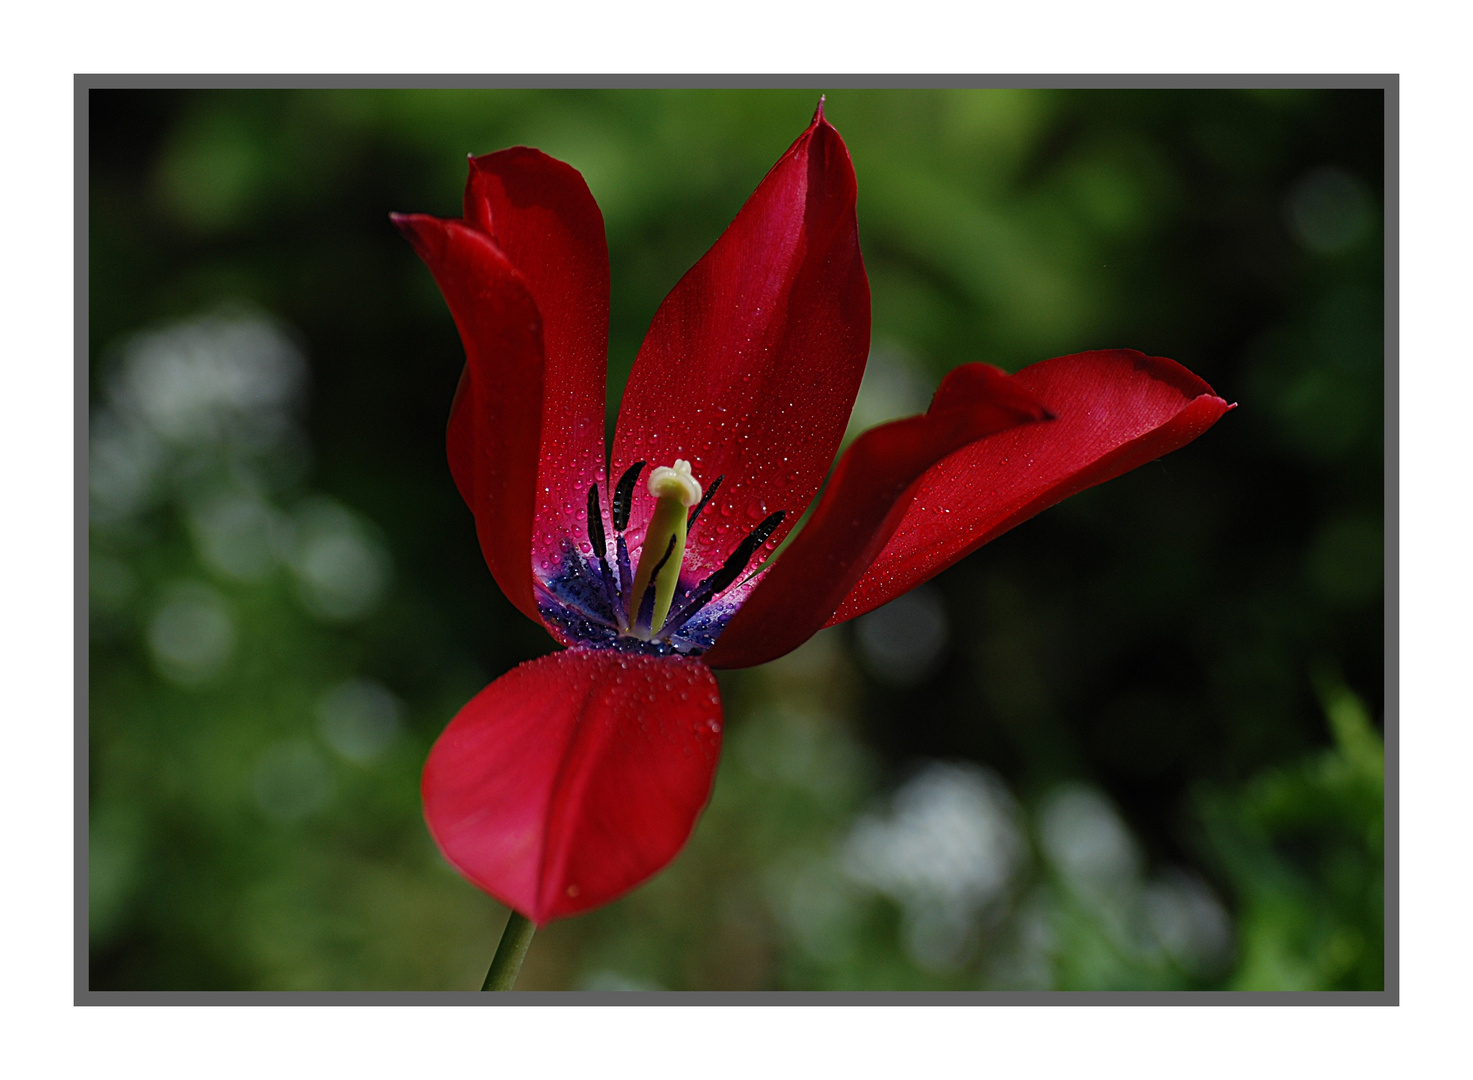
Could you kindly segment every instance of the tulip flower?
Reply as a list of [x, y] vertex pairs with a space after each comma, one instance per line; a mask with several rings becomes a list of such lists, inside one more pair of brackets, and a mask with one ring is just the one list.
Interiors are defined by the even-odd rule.
[[[1046, 507], [1188, 443], [1230, 407], [1177, 362], [1123, 349], [1091, 352], [1039, 362], [1012, 375], [976, 362], [950, 372], [925, 413], [863, 432], [832, 469], [870, 350], [870, 296], [856, 231], [856, 179], [846, 147], [820, 106], [811, 124], [774, 166], [712, 249], [681, 279], [659, 308], [630, 373], [608, 459], [604, 439], [609, 267], [602, 217], [579, 172], [523, 146], [471, 160], [462, 220], [396, 214], [395, 220], [434, 275], [461, 335], [467, 357], [446, 436], [453, 479], [472, 512], [486, 561], [505, 596], [565, 648], [505, 673], [461, 709], [433, 747], [422, 775], [424, 814], [442, 853], [467, 879], [538, 925], [610, 902], [664, 867], [684, 845], [710, 795], [722, 739], [722, 710], [713, 669], [755, 665], [788, 653], [822, 628], [862, 614], [914, 587]], [[827, 480], [808, 524], [775, 559], [772, 555]]]

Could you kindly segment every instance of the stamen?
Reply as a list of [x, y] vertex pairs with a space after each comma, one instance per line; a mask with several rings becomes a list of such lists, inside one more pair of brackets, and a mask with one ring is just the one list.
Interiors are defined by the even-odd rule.
[[593, 483], [589, 489], [587, 496], [587, 525], [589, 538], [595, 552], [602, 557], [606, 550], [606, 535], [604, 529], [597, 483]]
[[657, 597], [660, 574], [675, 550], [677, 537], [673, 534], [663, 556], [659, 560], [651, 572], [649, 583], [644, 590], [635, 622], [635, 631], [642, 634], [650, 633]]
[[617, 591], [610, 566], [607, 560], [607, 546], [597, 483], [589, 488], [587, 507], [587, 525], [589, 538], [599, 563], [605, 597], [611, 610], [618, 616], [620, 608], [616, 601]]
[[715, 479], [706, 491], [698, 504], [691, 510], [687, 520], [687, 531], [691, 528], [699, 515], [720, 487], [724, 479], [724, 473]]
[[611, 519], [616, 532], [621, 533], [627, 528], [631, 509], [633, 489], [646, 463], [640, 460], [628, 468], [617, 483], [611, 507]]
[[633, 577], [628, 546], [624, 535], [621, 531], [616, 537], [616, 554], [619, 582], [620, 604], [617, 609], [622, 627], [627, 628], [627, 618], [632, 597]]
[[744, 570], [754, 554], [768, 539], [784, 519], [786, 511], [778, 511], [762, 521], [738, 546], [721, 567], [693, 589], [686, 604], [667, 621], [673, 629], [681, 626], [736, 580]]
[[[648, 641], [660, 640], [687, 622], [740, 578], [759, 548], [765, 544], [785, 518], [785, 510], [770, 515], [746, 536], [720, 567], [692, 589], [681, 589], [680, 574], [689, 530], [723, 484], [725, 476], [718, 476], [704, 492], [692, 474], [690, 462], [678, 458], [671, 467], [658, 467], [649, 472], [648, 487], [656, 502], [644, 532], [637, 571], [631, 574], [631, 555], [625, 534], [630, 522], [634, 489], [647, 463], [635, 462], [619, 478], [610, 501], [610, 519], [614, 528], [614, 551], [610, 554], [598, 483], [590, 485], [587, 495], [587, 533], [598, 564], [603, 594], [619, 632]], [[681, 606], [673, 615], [670, 609], [678, 598]]]

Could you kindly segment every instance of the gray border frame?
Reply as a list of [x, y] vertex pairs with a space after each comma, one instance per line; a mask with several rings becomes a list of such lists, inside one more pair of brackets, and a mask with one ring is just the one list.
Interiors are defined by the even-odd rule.
[[[74, 75], [74, 298], [75, 350], [74, 577], [75, 690], [74, 727], [74, 1005], [532, 1005], [1194, 1005], [1400, 1005], [1399, 749], [1399, 297], [1399, 74], [1321, 74], [968, 75], [964, 74], [800, 76], [747, 75], [278, 75], [210, 74], [130, 75], [80, 74]], [[88, 632], [89, 264], [89, 91], [93, 89], [593, 88], [614, 89], [905, 89], [958, 88], [1181, 89], [1300, 88], [1381, 89], [1384, 94], [1384, 487], [1385, 701], [1384, 989], [1377, 991], [810, 991], [513, 992], [489, 996], [479, 991], [92, 991], [89, 987], [88, 882], [90, 642]]]

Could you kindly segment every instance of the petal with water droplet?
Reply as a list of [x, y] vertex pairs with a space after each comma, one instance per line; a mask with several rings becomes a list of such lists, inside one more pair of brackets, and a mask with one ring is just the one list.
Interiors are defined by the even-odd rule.
[[1044, 420], [1048, 414], [1038, 400], [1001, 371], [980, 363], [957, 368], [944, 380], [926, 414], [881, 425], [862, 434], [843, 456], [812, 518], [787, 551], [759, 579], [705, 659], [715, 667], [744, 667], [774, 659], [797, 647], [820, 629], [884, 546], [907, 509], [914, 484], [931, 466], [977, 439]]
[[664, 867], [686, 842], [710, 794], [720, 747], [721, 708], [713, 674], [703, 663], [685, 658], [629, 655], [578, 648], [525, 663], [492, 683], [461, 710], [436, 743], [425, 766], [421, 787], [427, 824], [446, 858], [477, 886], [540, 924], [606, 904]]
[[842, 602], [828, 625], [861, 615], [925, 581], [994, 538], [1063, 499], [1176, 450], [1204, 433], [1231, 407], [1206, 382], [1172, 360], [1123, 349], [1088, 352], [1039, 362], [1015, 373], [1012, 379], [1042, 402], [1055, 417], [1047, 423], [1017, 428], [976, 442], [933, 466], [921, 479], [910, 508], [879, 555]]
[[[633, 366], [620, 408], [613, 454], [613, 474], [635, 460], [689, 459], [700, 483], [727, 476], [719, 500], [742, 511], [752, 497], [790, 513], [778, 540], [796, 522], [819, 488], [837, 452], [865, 365], [870, 335], [870, 296], [857, 236], [855, 175], [847, 150], [835, 129], [819, 116], [772, 169], [710, 251], [676, 285], [657, 312]], [[689, 574], [700, 579], [720, 568], [731, 549], [716, 533], [697, 529], [684, 555]], [[632, 535], [641, 536], [653, 502], [636, 500]]]

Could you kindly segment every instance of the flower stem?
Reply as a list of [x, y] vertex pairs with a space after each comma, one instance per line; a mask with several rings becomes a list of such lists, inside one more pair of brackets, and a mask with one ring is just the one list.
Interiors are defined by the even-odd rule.
[[482, 987], [482, 991], [498, 991], [511, 990], [516, 980], [536, 928], [531, 920], [513, 910], [510, 914], [498, 947]]

